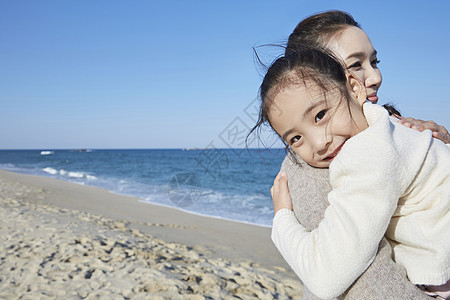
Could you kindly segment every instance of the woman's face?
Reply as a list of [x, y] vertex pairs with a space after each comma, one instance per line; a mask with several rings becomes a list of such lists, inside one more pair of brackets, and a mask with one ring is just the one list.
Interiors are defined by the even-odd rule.
[[332, 37], [326, 46], [342, 59], [348, 72], [350, 72], [363, 83], [366, 88], [367, 96], [368, 100], [374, 103], [378, 102], [377, 92], [382, 82], [382, 78], [381, 73], [377, 66], [379, 62], [377, 58], [377, 53], [366, 33], [362, 30], [354, 26], [349, 26], [349, 27], [340, 32]]

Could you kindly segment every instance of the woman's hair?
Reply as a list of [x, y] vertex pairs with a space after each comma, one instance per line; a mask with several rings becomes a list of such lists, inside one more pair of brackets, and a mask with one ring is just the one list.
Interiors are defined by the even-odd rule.
[[[342, 64], [334, 54], [324, 48], [299, 46], [296, 50], [275, 60], [268, 69], [259, 90], [259, 95], [261, 103], [257, 124], [250, 130], [249, 137], [252, 133], [261, 131], [261, 126], [269, 124], [272, 128], [268, 114], [274, 104], [273, 102], [278, 93], [284, 89], [294, 86], [308, 86], [312, 84], [320, 87], [323, 93], [324, 99], [326, 99], [326, 93], [331, 89], [339, 91], [341, 98], [350, 101], [351, 97], [347, 85], [347, 79], [345, 70]], [[283, 142], [286, 146], [286, 150], [290, 150], [288, 145], [283, 139]]]
[[[338, 10], [331, 10], [316, 14], [315, 14], [301, 21], [290, 35], [285, 50], [285, 56], [292, 52], [296, 52], [298, 47], [325, 47], [330, 38], [337, 35], [350, 26], [353, 26], [361, 29], [360, 25], [349, 13]], [[384, 104], [383, 106], [389, 113], [389, 115], [395, 114], [396, 115], [401, 116], [400, 112], [391, 104]]]
[[332, 10], [313, 15], [301, 21], [296, 27], [289, 37], [285, 52], [286, 55], [293, 51], [297, 48], [306, 46], [313, 47], [319, 46], [324, 47], [331, 37], [339, 33], [344, 29], [350, 26], [354, 26], [358, 28], [361, 28], [351, 15], [345, 12], [337, 10]]

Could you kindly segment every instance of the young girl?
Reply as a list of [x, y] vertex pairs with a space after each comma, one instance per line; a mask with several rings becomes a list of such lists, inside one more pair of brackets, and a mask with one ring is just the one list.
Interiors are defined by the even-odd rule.
[[449, 203], [450, 199], [450, 151], [446, 145], [433, 139], [429, 131], [421, 133], [407, 128], [390, 119], [383, 108], [369, 103], [364, 104], [367, 97], [365, 86], [353, 75], [347, 75], [340, 63], [322, 50], [299, 47], [295, 52], [278, 59], [269, 69], [261, 86], [261, 121], [268, 122], [284, 141], [308, 164], [320, 168], [330, 167], [330, 179], [333, 189], [328, 196], [330, 204], [318, 228], [310, 232], [297, 222], [292, 212], [286, 176], [277, 176], [272, 191], [276, 212], [272, 234], [273, 241], [284, 257], [309, 290], [320, 297], [329, 298], [342, 294], [370, 264], [375, 256], [379, 243], [385, 232], [394, 246], [395, 259], [407, 269], [409, 279], [415, 284], [442, 285], [449, 281], [450, 225]]

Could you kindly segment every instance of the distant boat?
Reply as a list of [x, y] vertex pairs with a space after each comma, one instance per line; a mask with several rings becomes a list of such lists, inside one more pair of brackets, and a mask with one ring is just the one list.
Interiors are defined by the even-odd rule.
[[54, 151], [41, 151], [40, 154], [43, 155], [49, 155], [54, 154]]
[[76, 152], [92, 152], [92, 150], [88, 149], [76, 149], [72, 151]]

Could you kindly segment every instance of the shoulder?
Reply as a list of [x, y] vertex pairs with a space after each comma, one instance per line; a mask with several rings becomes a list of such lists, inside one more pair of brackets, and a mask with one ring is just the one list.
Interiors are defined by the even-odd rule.
[[281, 171], [288, 173], [288, 178], [294, 176], [303, 176], [315, 178], [328, 178], [328, 169], [320, 168], [316, 168], [309, 165], [305, 162], [295, 153], [289, 152], [284, 159], [281, 166]]

